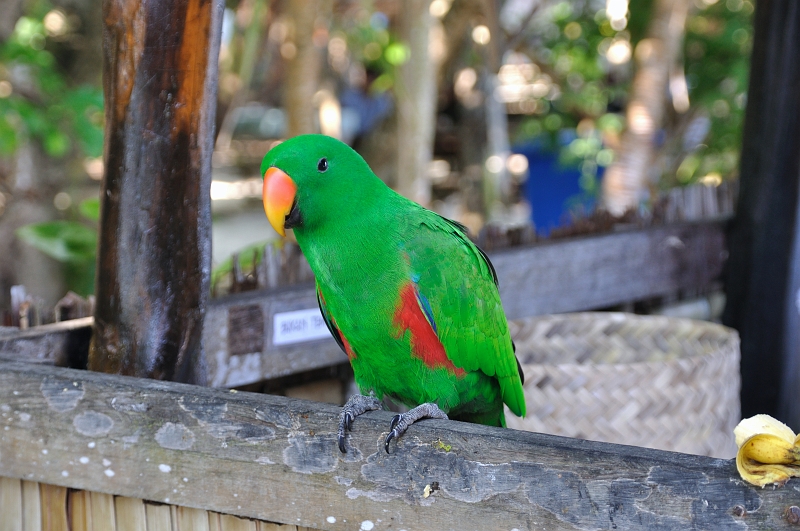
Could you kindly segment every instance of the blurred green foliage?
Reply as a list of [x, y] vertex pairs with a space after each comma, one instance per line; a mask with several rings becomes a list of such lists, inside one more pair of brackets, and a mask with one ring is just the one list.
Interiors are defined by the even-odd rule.
[[[18, 238], [47, 255], [64, 264], [68, 288], [83, 296], [93, 293], [98, 234], [96, 229], [80, 221], [57, 220], [26, 225], [15, 231]], [[79, 204], [79, 210], [87, 220], [96, 223], [99, 218], [99, 199], [88, 199]]]
[[[615, 65], [609, 61], [608, 50], [615, 42], [627, 43], [631, 54], [644, 35], [650, 19], [651, 0], [630, 3], [627, 25], [619, 31], [612, 28], [604, 9], [598, 9], [598, 3], [590, 1], [560, 2], [547, 9], [537, 20], [533, 32], [538, 37], [528, 49], [528, 55], [555, 88], [538, 100], [535, 113], [522, 120], [515, 133], [515, 142], [535, 140], [558, 153], [562, 164], [582, 169], [581, 185], [586, 194], [599, 194], [597, 175], [614, 160], [606, 140], [619, 137], [624, 124], [624, 111], [632, 77], [633, 58]], [[661, 186], [666, 187], [693, 183], [711, 172], [728, 179], [736, 176], [749, 70], [749, 54], [752, 43], [752, 21], [753, 3], [749, 0], [719, 0], [715, 2], [697, 1], [687, 20], [684, 48], [684, 68], [692, 107], [681, 116], [669, 107], [667, 123], [658, 138], [661, 150], [673, 150], [674, 163], [665, 165]], [[707, 123], [708, 134], [692, 145], [681, 145], [685, 132], [693, 121]]]
[[397, 68], [406, 62], [411, 54], [407, 44], [398, 40], [395, 34], [391, 32], [388, 26], [389, 21], [384, 13], [376, 12], [368, 16], [357, 17], [351, 20], [342, 20], [342, 27], [348, 47], [353, 53], [353, 59], [359, 62], [372, 73], [374, 79], [368, 89], [374, 92], [383, 92], [390, 89], [394, 86], [397, 74]]
[[63, 72], [59, 69], [53, 54], [48, 48], [48, 40], [43, 19], [50, 10], [42, 3], [38, 3], [33, 14], [21, 17], [17, 22], [11, 37], [0, 45], [0, 81], [4, 87], [0, 93], [0, 155], [12, 155], [20, 144], [27, 141], [38, 141], [49, 156], [61, 158], [71, 154], [79, 154], [94, 157], [102, 155], [103, 141], [103, 103], [102, 92], [99, 87], [83, 86], [71, 87]]
[[676, 177], [680, 184], [690, 183], [709, 173], [716, 173], [724, 177], [735, 175], [738, 169], [740, 147], [749, 76], [749, 61], [752, 44], [752, 15], [755, 7], [750, 0], [721, 0], [691, 15], [688, 21], [684, 50], [686, 77], [693, 108], [689, 112], [700, 113], [710, 118], [710, 132], [697, 149], [687, 157], [695, 171], [678, 170]]
[[[103, 148], [103, 96], [99, 86], [74, 86], [56, 61], [54, 51], [58, 44], [53, 37], [67, 32], [68, 20], [62, 11], [54, 10], [49, 2], [39, 1], [28, 4], [29, 12], [18, 20], [10, 37], [0, 44], [0, 156], [13, 156], [18, 148], [28, 142], [38, 142], [46, 155], [59, 160], [65, 169], [70, 160], [101, 156]], [[68, 212], [74, 219], [50, 221], [23, 226], [15, 232], [19, 239], [62, 263], [67, 287], [82, 295], [91, 294], [93, 290], [97, 243], [97, 221], [99, 217], [99, 200], [95, 198], [80, 203], [76, 212]], [[67, 187], [69, 175], [65, 172], [62, 186]]]

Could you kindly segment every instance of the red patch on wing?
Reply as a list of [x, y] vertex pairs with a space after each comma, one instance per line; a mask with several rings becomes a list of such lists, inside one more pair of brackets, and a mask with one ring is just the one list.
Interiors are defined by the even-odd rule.
[[339, 332], [339, 336], [344, 346], [346, 354], [351, 361], [356, 358], [356, 355], [349, 343], [342, 332], [337, 328]]
[[447, 357], [444, 347], [425, 316], [418, 300], [415, 285], [410, 281], [401, 290], [399, 303], [394, 316], [394, 322], [398, 329], [397, 338], [401, 337], [406, 331], [410, 331], [411, 354], [422, 360], [427, 367], [434, 368], [444, 368], [459, 377], [463, 377], [466, 373], [463, 369], [455, 367], [451, 360]]

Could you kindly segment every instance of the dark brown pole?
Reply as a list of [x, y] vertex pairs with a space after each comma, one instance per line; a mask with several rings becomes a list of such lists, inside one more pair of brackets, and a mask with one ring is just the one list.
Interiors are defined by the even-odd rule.
[[800, 216], [800, 61], [800, 4], [795, 0], [760, 0], [756, 2], [754, 40], [741, 161], [740, 194], [736, 217], [729, 233], [730, 257], [726, 282], [728, 301], [724, 317], [724, 323], [739, 330], [742, 343], [742, 413], [745, 417], [760, 413], [775, 415], [796, 430], [800, 429]]
[[105, 151], [106, 173], [102, 191], [101, 226], [97, 275], [95, 325], [89, 361], [90, 370], [154, 378], [203, 383], [201, 335], [209, 285], [210, 253], [210, 169], [217, 84], [217, 67], [223, 0], [104, 0], [104, 77], [106, 128]]

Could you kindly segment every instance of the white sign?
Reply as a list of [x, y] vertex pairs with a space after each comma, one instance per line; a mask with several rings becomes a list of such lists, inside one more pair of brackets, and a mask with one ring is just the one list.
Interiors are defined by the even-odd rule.
[[330, 333], [318, 308], [279, 313], [275, 314], [273, 320], [273, 345], [283, 345], [320, 339], [330, 337]]

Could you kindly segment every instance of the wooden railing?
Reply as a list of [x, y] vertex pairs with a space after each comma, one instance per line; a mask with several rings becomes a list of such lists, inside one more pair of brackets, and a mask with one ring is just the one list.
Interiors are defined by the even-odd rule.
[[755, 488], [742, 482], [732, 461], [447, 421], [426, 420], [414, 425], [386, 454], [382, 445], [391, 417], [388, 412], [372, 412], [357, 418], [347, 442], [348, 454], [340, 454], [335, 437], [339, 407], [319, 403], [17, 362], [0, 362], [0, 476], [318, 529], [488, 530], [493, 529], [586, 529], [669, 530], [792, 529], [800, 485], [796, 478], [781, 488]]

